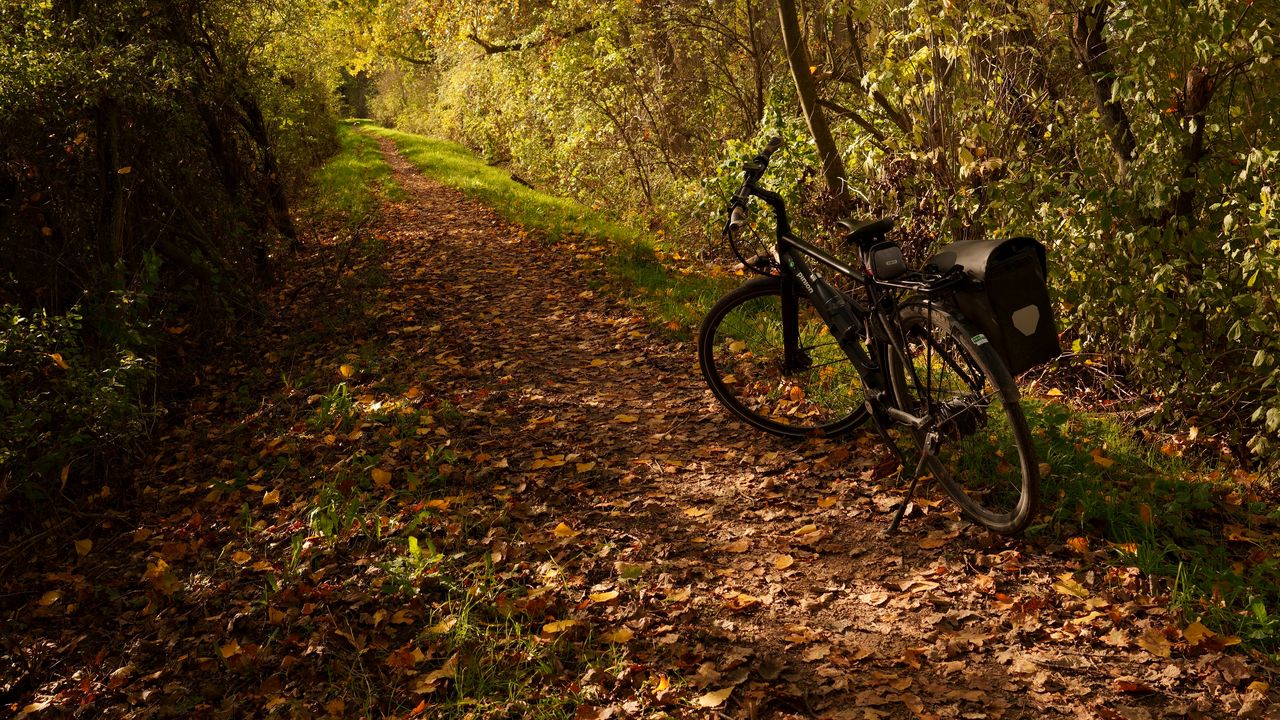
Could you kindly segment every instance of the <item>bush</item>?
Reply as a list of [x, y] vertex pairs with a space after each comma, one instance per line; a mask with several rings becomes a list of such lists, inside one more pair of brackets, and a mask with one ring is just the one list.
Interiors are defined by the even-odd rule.
[[144, 394], [154, 374], [151, 365], [127, 348], [119, 347], [96, 353], [87, 351], [82, 341], [83, 319], [75, 309], [59, 316], [45, 312], [24, 313], [14, 305], [0, 305], [0, 507], [14, 494], [26, 500], [46, 500], [64, 487], [73, 470], [93, 468], [112, 454], [134, 446], [145, 433], [151, 410]]

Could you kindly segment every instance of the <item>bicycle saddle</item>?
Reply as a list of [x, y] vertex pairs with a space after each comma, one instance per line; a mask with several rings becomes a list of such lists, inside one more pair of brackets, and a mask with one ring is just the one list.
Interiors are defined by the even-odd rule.
[[863, 244], [867, 241], [879, 239], [892, 230], [895, 224], [895, 217], [889, 217], [876, 220], [856, 222], [849, 220], [839, 220], [836, 225], [846, 232], [844, 239], [846, 243], [852, 243]]

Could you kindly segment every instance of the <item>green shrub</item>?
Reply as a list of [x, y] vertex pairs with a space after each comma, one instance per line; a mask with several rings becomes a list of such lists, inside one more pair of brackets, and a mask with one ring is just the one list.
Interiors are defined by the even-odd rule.
[[119, 348], [101, 352], [88, 352], [82, 341], [83, 319], [76, 309], [60, 316], [43, 312], [23, 313], [14, 305], [0, 305], [0, 507], [13, 495], [29, 500], [45, 499], [62, 490], [74, 471], [78, 476], [82, 467], [93, 467], [118, 450], [133, 446], [144, 434], [151, 413], [144, 395], [153, 375], [152, 367], [127, 348]]

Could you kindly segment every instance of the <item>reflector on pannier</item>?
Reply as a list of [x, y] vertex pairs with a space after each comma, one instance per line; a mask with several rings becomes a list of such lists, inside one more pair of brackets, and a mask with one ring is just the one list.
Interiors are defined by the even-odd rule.
[[1014, 376], [1061, 355], [1056, 324], [1046, 285], [1047, 267], [1045, 246], [1032, 238], [1018, 237], [1004, 240], [964, 241], [948, 245], [930, 259], [926, 265], [937, 271], [946, 271], [957, 265], [962, 266], [969, 281], [955, 289], [954, 301], [961, 313], [994, 348]]

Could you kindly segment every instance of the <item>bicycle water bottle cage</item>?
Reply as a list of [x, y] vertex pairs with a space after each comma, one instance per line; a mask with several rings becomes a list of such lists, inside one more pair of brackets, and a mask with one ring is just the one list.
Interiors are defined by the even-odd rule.
[[854, 223], [856, 222], [847, 219], [838, 221], [836, 225], [845, 231], [844, 241], [849, 244], [856, 244], [863, 247], [874, 241], [882, 239], [895, 226], [895, 217], [886, 217], [881, 219]]

